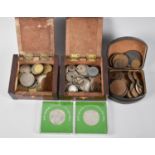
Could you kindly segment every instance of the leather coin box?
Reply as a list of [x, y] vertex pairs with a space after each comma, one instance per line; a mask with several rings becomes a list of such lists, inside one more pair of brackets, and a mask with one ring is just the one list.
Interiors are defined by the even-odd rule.
[[[137, 101], [141, 99], [145, 96], [146, 92], [146, 85], [144, 73], [143, 68], [146, 57], [147, 51], [148, 48], [146, 43], [143, 41], [137, 38], [133, 37], [122, 37], [117, 39], [116, 39], [111, 42], [108, 47], [107, 53], [108, 63], [108, 91], [109, 89], [108, 94], [109, 98], [121, 103], [133, 103], [131, 102]], [[131, 92], [133, 96], [131, 97], [129, 93], [129, 97], [113, 95], [110, 91], [111, 77], [117, 76], [118, 79], [121, 74], [123, 73], [125, 77], [129, 74], [137, 73], [138, 77], [143, 89], [143, 93], [137, 96], [134, 96], [136, 92], [134, 90]], [[124, 54], [128, 51], [137, 51], [139, 55], [140, 53], [141, 59], [141, 64], [139, 68], [134, 69], [131, 67], [130, 66], [126, 68], [115, 68], [115, 67], [111, 65], [111, 61], [110, 58], [115, 54]], [[121, 87], [118, 88], [121, 90]], [[116, 89], [116, 90], [118, 89], [114, 88], [112, 89]], [[116, 93], [119, 94], [119, 92]]]
[[[10, 79], [9, 89], [8, 91], [12, 98], [17, 99], [45, 99], [47, 100], [52, 99], [56, 99], [57, 97], [57, 89], [58, 67], [58, 59], [56, 55], [55, 56], [54, 35], [54, 19], [52, 18], [16, 18], [15, 20], [16, 24], [16, 28], [17, 36], [18, 41], [19, 55], [15, 54], [13, 56], [12, 67]], [[45, 88], [41, 91], [37, 91], [34, 89], [24, 89], [20, 88], [20, 84], [19, 79], [20, 78], [19, 69], [21, 65], [33, 65], [36, 64], [52, 65], [52, 70], [49, 75], [51, 75], [45, 79]]]
[[[102, 39], [103, 19], [101, 18], [81, 18], [77, 17], [79, 18], [67, 18], [66, 21], [66, 43], [65, 54], [61, 59], [60, 73], [60, 77], [59, 98], [62, 99], [73, 99], [86, 100], [84, 99], [91, 100], [100, 100], [105, 99], [104, 74], [103, 75], [104, 69], [104, 64], [101, 52], [102, 50]], [[83, 65], [94, 66], [98, 68], [101, 79], [101, 83], [100, 86], [101, 90], [99, 91], [94, 91], [92, 92], [88, 91], [84, 91], [72, 92], [66, 91], [66, 83], [67, 85], [66, 78], [66, 66], [69, 65]]]

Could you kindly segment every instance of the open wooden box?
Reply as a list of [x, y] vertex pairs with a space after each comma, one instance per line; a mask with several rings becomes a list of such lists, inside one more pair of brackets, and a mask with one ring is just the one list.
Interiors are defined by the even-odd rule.
[[[12, 69], [10, 79], [9, 89], [8, 91], [11, 96], [15, 99], [47, 99], [45, 100], [52, 99], [56, 99], [57, 97], [57, 89], [58, 67], [58, 60], [56, 55], [55, 57], [54, 36], [54, 19], [52, 18], [17, 18], [15, 19], [16, 23], [16, 27], [17, 35], [19, 50], [19, 55], [15, 55], [13, 56]], [[41, 91], [37, 91], [33, 89], [26, 89], [20, 88], [19, 79], [19, 67], [24, 64], [28, 64], [30, 65], [39, 64], [50, 64], [53, 68], [48, 77], [46, 78], [45, 82], [47, 86], [45, 87], [46, 89]]]
[[[144, 74], [143, 69], [144, 63], [146, 58], [147, 48], [148, 50], [147, 44], [143, 41], [137, 38], [133, 37], [122, 37], [112, 41], [109, 45], [107, 53], [109, 73], [108, 75], [109, 83], [109, 97], [114, 100], [121, 103], [130, 103], [141, 99], [145, 96], [146, 92], [146, 86]], [[123, 73], [126, 77], [126, 74], [130, 72], [133, 73], [137, 73], [139, 80], [143, 87], [143, 93], [140, 95], [136, 97], [126, 98], [128, 97], [123, 97], [113, 96], [110, 91], [110, 85], [111, 79], [110, 77], [119, 73], [119, 72], [123, 72]], [[135, 69], [129, 67], [125, 68], [119, 68], [119, 69], [112, 66], [111, 67], [110, 58], [113, 54], [120, 53], [124, 53], [128, 51], [132, 51], [133, 50], [139, 52], [139, 53], [141, 56], [141, 64], [139, 68]]]
[[[102, 39], [103, 19], [101, 18], [81, 18], [77, 17], [79, 18], [67, 18], [66, 23], [66, 47], [65, 56], [61, 58], [60, 79], [59, 97], [62, 99], [81, 99], [79, 100], [88, 99], [103, 99], [105, 98], [104, 75], [104, 71], [103, 67], [104, 67], [103, 63], [102, 54]], [[93, 65], [98, 67], [100, 71], [101, 81], [101, 91], [97, 92], [82, 92], [84, 91], [78, 92], [70, 92], [66, 91], [66, 86], [65, 69], [67, 65], [79, 65], [77, 64], [82, 64]]]

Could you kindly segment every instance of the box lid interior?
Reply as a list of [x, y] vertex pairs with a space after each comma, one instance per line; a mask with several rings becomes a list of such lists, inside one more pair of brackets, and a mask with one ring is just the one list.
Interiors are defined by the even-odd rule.
[[84, 57], [92, 54], [100, 57], [101, 56], [102, 46], [102, 35], [103, 23], [103, 19], [101, 18], [82, 18], [76, 17], [78, 18], [67, 18], [66, 23], [66, 56], [70, 56], [72, 54], [78, 54], [82, 57]]
[[34, 18], [28, 18], [24, 17], [20, 18], [21, 17], [17, 18], [16, 19], [16, 26], [18, 43], [19, 51], [20, 55], [27, 55], [40, 56], [41, 54], [51, 56], [53, 56], [55, 51], [54, 44], [54, 19], [52, 18], [47, 18], [43, 17], [43, 18], [38, 17]]

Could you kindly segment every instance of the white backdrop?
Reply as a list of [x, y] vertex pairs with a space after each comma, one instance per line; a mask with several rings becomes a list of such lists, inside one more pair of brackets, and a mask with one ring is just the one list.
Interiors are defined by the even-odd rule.
[[[109, 41], [118, 37], [125, 36], [132, 36], [139, 37], [147, 43], [149, 48], [144, 68], [147, 88], [147, 94], [145, 98], [138, 102], [133, 104], [124, 105], [108, 100], [108, 119], [109, 133], [106, 135], [86, 135], [64, 134], [40, 134], [39, 131], [40, 123], [41, 107], [42, 101], [38, 101], [18, 100], [14, 100], [9, 96], [7, 91], [8, 87], [11, 69], [12, 59], [13, 54], [18, 52], [16, 37], [15, 24], [14, 18], [0, 18], [0, 76], [0, 137], [155, 137], [155, 102], [154, 104], [155, 97], [154, 92], [155, 94], [155, 60], [155, 46], [154, 42], [155, 34], [155, 18], [104, 18], [104, 52], [106, 48]], [[64, 50], [64, 18], [57, 18], [56, 21], [57, 28], [56, 31], [57, 38], [56, 39], [56, 48], [58, 54], [63, 54]]]

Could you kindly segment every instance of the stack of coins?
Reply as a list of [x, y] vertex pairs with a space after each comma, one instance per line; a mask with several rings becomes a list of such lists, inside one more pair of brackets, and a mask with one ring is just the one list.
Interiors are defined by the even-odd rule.
[[135, 98], [140, 96], [143, 95], [144, 91], [143, 85], [140, 72], [136, 71], [122, 71], [124, 72], [118, 71], [111, 71], [110, 74], [110, 92], [112, 96], [115, 96], [123, 98]]
[[18, 88], [24, 91], [27, 90], [41, 91], [44, 90], [44, 83], [46, 79], [47, 74], [51, 72], [52, 72], [52, 65], [46, 64], [39, 64], [29, 65], [25, 64], [27, 65], [20, 65], [19, 70], [19, 84]]
[[66, 68], [66, 91], [69, 92], [100, 92], [101, 90], [101, 79], [100, 70], [98, 66], [88, 65], [80, 64], [78, 65], [67, 65]]
[[138, 69], [142, 64], [142, 59], [141, 55], [138, 51], [132, 50], [128, 51], [127, 51], [123, 53], [116, 53], [111, 55], [109, 61], [110, 66], [116, 68], [127, 68]]

